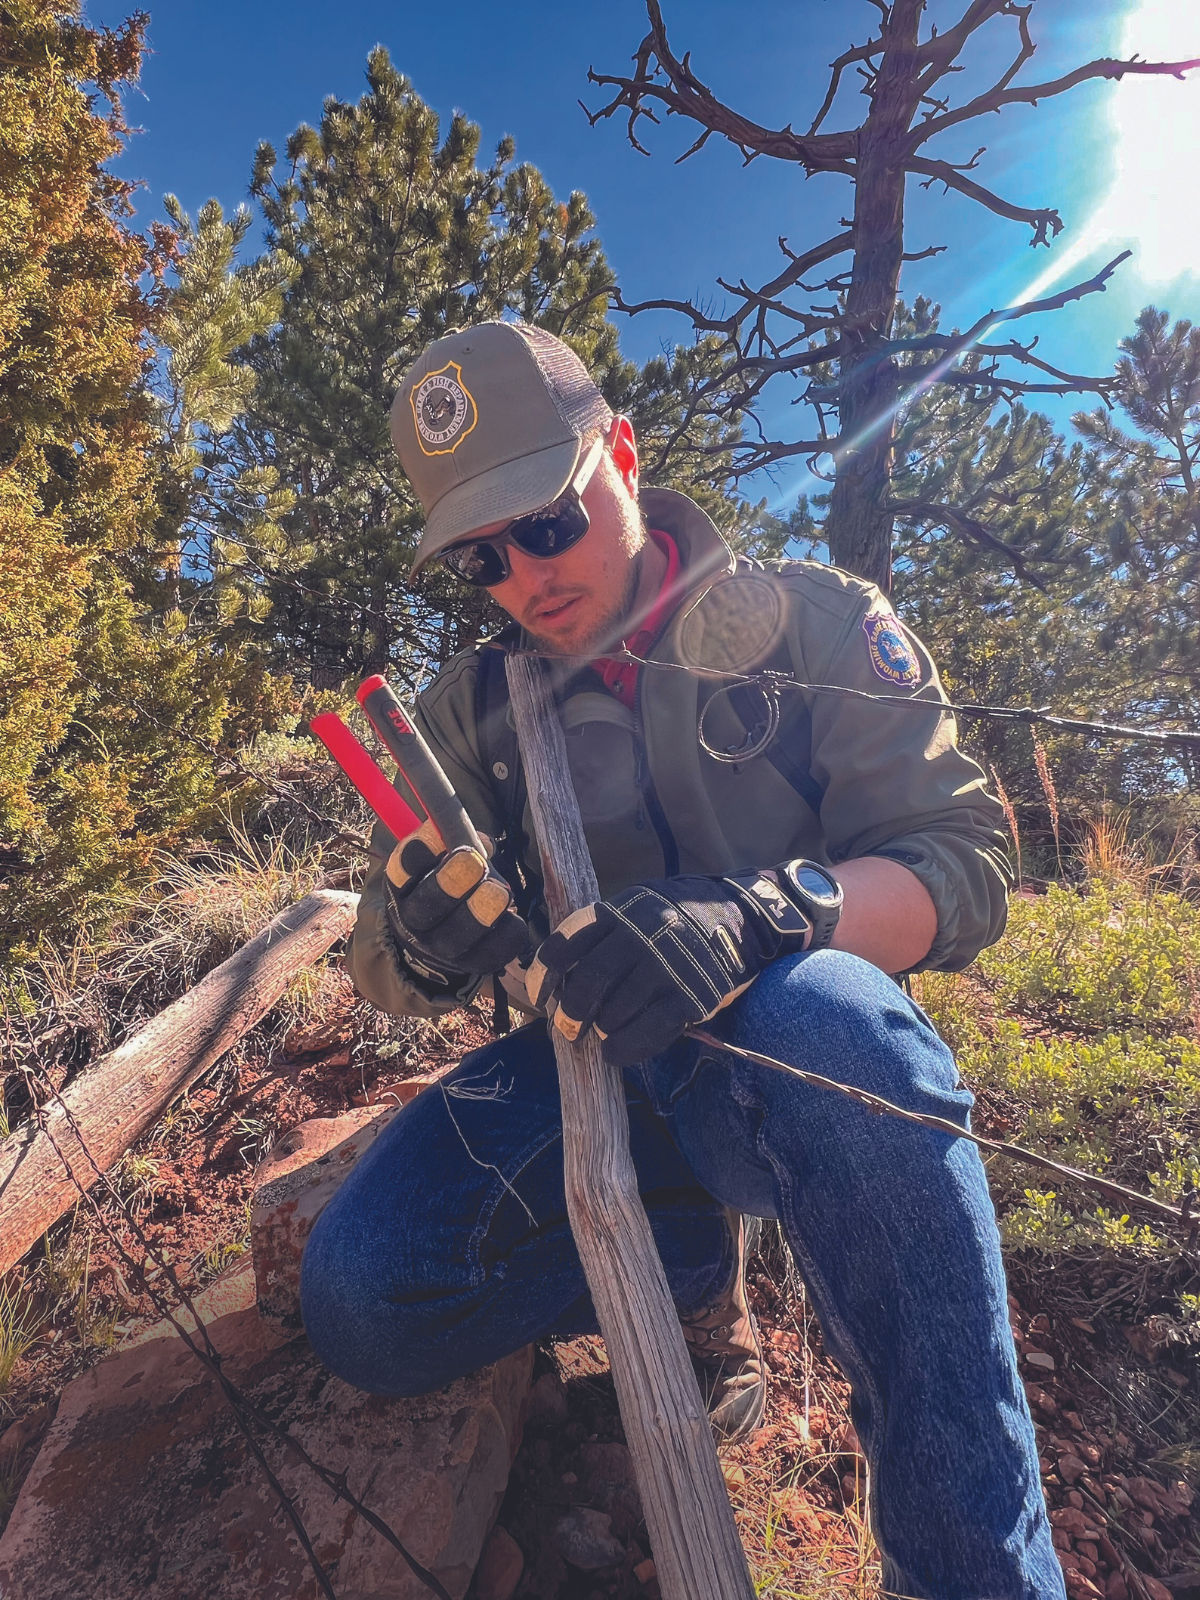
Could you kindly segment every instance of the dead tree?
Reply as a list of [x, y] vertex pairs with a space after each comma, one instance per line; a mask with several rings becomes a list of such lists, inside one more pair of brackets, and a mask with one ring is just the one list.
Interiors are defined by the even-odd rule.
[[[1129, 73], [1181, 76], [1200, 60], [1161, 63], [1097, 59], [1047, 82], [1017, 82], [1035, 50], [1028, 23], [1034, 0], [971, 0], [955, 25], [943, 33], [921, 26], [924, 0], [870, 0], [880, 15], [877, 33], [833, 61], [828, 90], [806, 133], [766, 128], [724, 104], [669, 45], [659, 0], [646, 0], [650, 30], [638, 48], [631, 77], [589, 73], [590, 82], [615, 90], [610, 101], [588, 115], [592, 123], [625, 110], [630, 142], [644, 155], [639, 123], [658, 123], [658, 110], [687, 119], [701, 130], [680, 161], [698, 152], [714, 133], [738, 147], [747, 163], [763, 156], [848, 179], [854, 188], [853, 211], [838, 234], [798, 251], [780, 236], [784, 265], [775, 278], [758, 286], [719, 279], [732, 307], [722, 316], [689, 301], [661, 299], [629, 305], [616, 293], [616, 307], [628, 313], [664, 308], [687, 315], [696, 333], [719, 337], [723, 370], [699, 383], [667, 448], [685, 441], [692, 423], [743, 417], [755, 431], [734, 447], [734, 479], [800, 457], [821, 477], [835, 464], [826, 533], [833, 562], [890, 589], [892, 524], [896, 516], [932, 517], [966, 539], [1008, 548], [962, 507], [913, 508], [893, 500], [890, 483], [895, 416], [908, 400], [931, 385], [960, 385], [1007, 398], [1034, 393], [1094, 393], [1106, 398], [1111, 380], [1071, 374], [1034, 355], [1035, 340], [987, 340], [999, 324], [1103, 290], [1121, 255], [1093, 277], [1051, 297], [983, 315], [964, 336], [937, 333], [901, 340], [890, 337], [902, 263], [934, 254], [944, 247], [905, 252], [904, 207], [909, 178], [962, 194], [995, 214], [1030, 227], [1032, 245], [1048, 245], [1064, 226], [1056, 208], [1018, 205], [989, 190], [974, 176], [986, 146], [964, 160], [931, 145], [984, 116], [1020, 104], [1033, 106], [1091, 79], [1118, 80]], [[989, 90], [954, 105], [947, 82], [972, 39], [996, 20], [1014, 25], [1018, 36], [1011, 62]], [[754, 410], [766, 384], [779, 375], [812, 379], [802, 395], [813, 421], [806, 438], [769, 438], [757, 422]], [[869, 111], [858, 127], [824, 131], [848, 68], [858, 72]], [[731, 448], [724, 444], [693, 447], [713, 453]]]

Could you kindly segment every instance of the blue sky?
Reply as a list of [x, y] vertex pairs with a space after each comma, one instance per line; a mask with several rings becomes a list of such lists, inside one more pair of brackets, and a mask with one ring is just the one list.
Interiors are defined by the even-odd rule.
[[[381, 41], [426, 100], [444, 115], [459, 107], [482, 126], [485, 148], [506, 132], [560, 193], [583, 188], [592, 203], [606, 250], [628, 298], [703, 296], [721, 302], [716, 277], [761, 281], [779, 269], [778, 234], [796, 244], [823, 238], [850, 204], [848, 183], [762, 159], [745, 169], [737, 152], [715, 141], [681, 167], [673, 161], [695, 135], [681, 125], [643, 128], [651, 160], [632, 151], [617, 118], [591, 129], [577, 101], [600, 102], [586, 70], [622, 72], [646, 29], [642, 0], [610, 0], [602, 7], [515, 0], [503, 7], [477, 0], [415, 5], [409, 0], [343, 0], [337, 7], [305, 0], [149, 0], [151, 55], [127, 113], [139, 132], [119, 169], [146, 182], [136, 201], [141, 224], [161, 214], [161, 196], [173, 190], [192, 213], [211, 195], [230, 208], [245, 199], [254, 147], [264, 137], [280, 148], [298, 122], [318, 122], [324, 96], [358, 97], [368, 50]], [[1079, 257], [1055, 288], [1089, 274], [1128, 243], [1137, 253], [1105, 294], [1023, 326], [1043, 336], [1039, 352], [1077, 372], [1106, 370], [1138, 310], [1151, 300], [1200, 321], [1200, 227], [1190, 218], [1195, 184], [1176, 185], [1200, 155], [1200, 78], [1089, 85], [1030, 110], [1019, 106], [948, 136], [933, 153], [960, 161], [987, 139], [978, 180], [1021, 204], [1057, 205], [1067, 226], [1051, 252], [1030, 250], [1027, 230], [961, 198], [908, 189], [908, 246], [947, 245], [946, 253], [907, 268], [902, 292], [927, 294], [943, 305], [943, 326], [968, 324], [985, 311], [1023, 298], [1038, 274]], [[824, 92], [828, 62], [849, 44], [865, 41], [878, 11], [863, 0], [663, 0], [672, 42], [720, 97], [761, 123], [807, 125]], [[1200, 7], [1187, 0], [1038, 0], [1031, 23], [1039, 51], [1022, 77], [1045, 80], [1091, 57], [1137, 51], [1150, 57], [1169, 38], [1176, 54], [1200, 55]], [[956, 100], [994, 78], [1014, 49], [1015, 24], [995, 21], [980, 34], [967, 72], [950, 82]], [[687, 332], [680, 318], [648, 316], [621, 322], [623, 350], [639, 360]], [[852, 79], [825, 127], [860, 119], [863, 105]], [[89, 19], [115, 25], [126, 8], [90, 0]], [[930, 14], [946, 23], [966, 5], [932, 0]], [[1075, 401], [1044, 405], [1064, 426]]]

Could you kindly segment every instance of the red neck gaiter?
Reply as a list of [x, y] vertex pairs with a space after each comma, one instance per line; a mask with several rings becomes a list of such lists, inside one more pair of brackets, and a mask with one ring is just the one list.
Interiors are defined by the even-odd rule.
[[[637, 631], [622, 641], [624, 648], [633, 655], [644, 657], [653, 642], [670, 607], [676, 599], [675, 585], [680, 569], [680, 558], [677, 544], [670, 535], [660, 530], [650, 529], [649, 537], [667, 558], [667, 569], [657, 597], [650, 611]], [[639, 667], [636, 662], [606, 657], [593, 662], [610, 692], [629, 709], [634, 709]]]

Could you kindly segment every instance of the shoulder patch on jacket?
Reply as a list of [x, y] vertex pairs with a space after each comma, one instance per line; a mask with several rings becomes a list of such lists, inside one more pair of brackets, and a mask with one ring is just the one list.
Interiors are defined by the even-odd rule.
[[921, 682], [921, 664], [892, 612], [870, 612], [863, 617], [862, 625], [867, 641], [872, 667], [878, 677], [894, 686], [915, 686]]

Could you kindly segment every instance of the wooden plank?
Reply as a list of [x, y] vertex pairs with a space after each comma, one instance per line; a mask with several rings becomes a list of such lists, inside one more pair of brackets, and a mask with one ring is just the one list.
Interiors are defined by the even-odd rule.
[[[99, 1058], [62, 1095], [99, 1167], [107, 1172], [140, 1136], [152, 1128], [173, 1100], [195, 1081], [279, 1000], [295, 972], [312, 963], [353, 927], [359, 895], [322, 888], [281, 912], [253, 939], [116, 1049]], [[0, 1145], [0, 1273], [8, 1269], [79, 1197], [46, 1132], [32, 1118]], [[59, 1099], [45, 1107], [45, 1119], [62, 1151], [85, 1186], [94, 1173]]]
[[[571, 1226], [607, 1348], [649, 1530], [658, 1579], [665, 1600], [753, 1600], [754, 1591], [714, 1447], [710, 1427], [636, 1181], [621, 1072], [606, 1066], [594, 1034], [573, 1045], [551, 1028], [560, 1079], [567, 1206]], [[510, 656], [506, 663], [511, 700], [541, 857], [551, 924], [600, 897], [567, 765], [565, 742], [544, 664], [535, 657]]]

